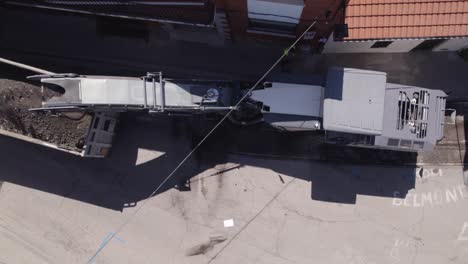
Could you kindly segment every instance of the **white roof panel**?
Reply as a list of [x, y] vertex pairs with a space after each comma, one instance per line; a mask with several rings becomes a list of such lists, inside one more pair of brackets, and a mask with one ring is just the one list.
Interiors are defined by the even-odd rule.
[[344, 68], [331, 68], [328, 73], [327, 80], [327, 86], [325, 94], [323, 115], [324, 113], [324, 118], [323, 122], [325, 130], [376, 135], [382, 134], [386, 80], [386, 73], [381, 72]]
[[322, 111], [323, 87], [319, 86], [283, 83], [273, 82], [271, 88], [268, 88], [260, 90], [254, 90], [251, 97], [255, 100], [260, 101], [269, 106], [271, 113], [296, 115], [320, 117], [322, 116]]

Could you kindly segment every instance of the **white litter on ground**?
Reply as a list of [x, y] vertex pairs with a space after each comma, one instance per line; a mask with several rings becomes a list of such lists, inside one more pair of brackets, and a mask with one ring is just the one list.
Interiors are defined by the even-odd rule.
[[234, 226], [234, 220], [232, 219], [227, 219], [229, 220], [224, 220], [224, 227], [230, 227]]
[[147, 162], [151, 161], [160, 157], [164, 155], [166, 153], [164, 152], [142, 148], [138, 148], [137, 157], [135, 164], [137, 166]]

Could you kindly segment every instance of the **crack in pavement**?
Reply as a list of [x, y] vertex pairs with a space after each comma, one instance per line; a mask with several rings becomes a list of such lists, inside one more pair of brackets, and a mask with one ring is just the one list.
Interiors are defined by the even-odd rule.
[[281, 222], [281, 227], [277, 230], [276, 234], [275, 243], [275, 250], [276, 254], [279, 254], [279, 242], [280, 234], [283, 230], [286, 222], [287, 216], [287, 214], [284, 214], [283, 216], [283, 220]]
[[412, 262], [414, 264], [416, 261], [417, 257], [419, 253], [420, 246], [424, 244], [421, 237], [422, 235], [422, 226], [425, 219], [425, 214], [424, 207], [422, 207], [422, 211], [421, 218], [418, 223], [419, 225], [419, 237], [417, 237], [421, 240], [416, 240], [420, 243], [415, 243], [414, 248], [415, 246], [415, 253], [413, 257]]
[[231, 240], [230, 240], [212, 257], [210, 259], [207, 263], [208, 264], [210, 263], [220, 254], [241, 234], [258, 216], [262, 214], [264, 210], [270, 206], [283, 192], [291, 183], [295, 181], [295, 179], [293, 179], [287, 183], [280, 191], [267, 202], [263, 208], [259, 211], [236, 233], [234, 235]]
[[298, 211], [294, 209], [289, 208], [278, 202], [279, 205], [286, 211], [290, 213], [293, 213], [297, 215], [305, 218], [311, 221], [315, 221], [320, 223], [324, 222], [325, 223], [354, 223], [362, 221], [362, 219], [350, 220], [339, 220], [329, 219], [325, 219], [303, 214]]

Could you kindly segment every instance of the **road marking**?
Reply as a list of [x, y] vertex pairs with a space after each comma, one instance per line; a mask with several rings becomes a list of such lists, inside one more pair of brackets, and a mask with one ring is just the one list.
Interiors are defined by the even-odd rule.
[[418, 193], [408, 193], [404, 198], [397, 190], [393, 194], [392, 206], [417, 207], [431, 206], [454, 203], [466, 198], [465, 189], [466, 187], [463, 185], [458, 185], [450, 188], [442, 189], [438, 189], [430, 192]]
[[432, 168], [424, 168], [422, 167], [417, 169], [416, 174], [416, 175], [420, 177], [416, 177], [417, 181], [425, 182], [426, 181], [430, 178], [444, 177], [443, 176], [443, 172], [441, 168], [436, 168], [438, 167]]
[[335, 251], [335, 258], [339, 261], [343, 263], [352, 264], [375, 264], [377, 263], [371, 260], [360, 250], [350, 245], [345, 245], [344, 247]]
[[[99, 247], [99, 249], [102, 249], [109, 241], [113, 236], [119, 241], [124, 244], [126, 243], [125, 240], [124, 240], [117, 236], [114, 236], [114, 232], [109, 232], [102, 241]], [[96, 256], [93, 256], [88, 262], [88, 264], [90, 264], [94, 263], [94, 260]]]
[[468, 222], [464, 222], [462, 229], [459, 235], [458, 236], [458, 240], [461, 241], [468, 241]]

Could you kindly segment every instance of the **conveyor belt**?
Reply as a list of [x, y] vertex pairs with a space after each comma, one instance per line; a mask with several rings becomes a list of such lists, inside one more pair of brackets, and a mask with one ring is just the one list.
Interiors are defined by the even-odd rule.
[[41, 108], [32, 110], [65, 110], [69, 108], [98, 108], [102, 111], [108, 110], [129, 109], [141, 110], [146, 109], [153, 112], [178, 111], [222, 111], [231, 109], [236, 95], [236, 87], [228, 82], [200, 82], [177, 80], [169, 80], [163, 79], [161, 73], [149, 73], [141, 78], [106, 76], [91, 76], [49, 75], [31, 76], [40, 80], [44, 86], [63, 90], [63, 94], [44, 101]]

